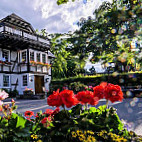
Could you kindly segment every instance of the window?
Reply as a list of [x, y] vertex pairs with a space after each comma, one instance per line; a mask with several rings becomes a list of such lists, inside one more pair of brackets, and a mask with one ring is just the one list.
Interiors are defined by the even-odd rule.
[[22, 54], [22, 62], [25, 62], [26, 60], [26, 51], [23, 51]]
[[3, 55], [2, 53], [3, 58], [3, 62], [4, 61], [8, 62], [9, 60], [9, 51], [5, 50], [3, 50]]
[[10, 83], [10, 76], [8, 75], [3, 75], [3, 86], [5, 87], [9, 87]]
[[30, 61], [34, 61], [34, 52], [30, 52]]
[[42, 54], [42, 62], [45, 63], [46, 63], [46, 55], [44, 54]]
[[23, 75], [23, 86], [27, 86], [27, 75]]
[[37, 53], [37, 60], [36, 58], [37, 62], [40, 62], [40, 53]]

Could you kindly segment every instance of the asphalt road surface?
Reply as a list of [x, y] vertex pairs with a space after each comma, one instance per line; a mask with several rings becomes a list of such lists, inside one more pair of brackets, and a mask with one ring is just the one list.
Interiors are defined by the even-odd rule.
[[[120, 119], [122, 119], [126, 122], [127, 122], [129, 130], [132, 130], [136, 132], [137, 134], [142, 135], [142, 98], [126, 98], [128, 99], [124, 99], [123, 102], [109, 103], [109, 106], [112, 106], [116, 108], [117, 110], [118, 116], [119, 114]], [[41, 109], [43, 113], [47, 108], [50, 109], [55, 109], [55, 107], [51, 107], [47, 105], [47, 99], [44, 99], [40, 100], [14, 100], [16, 101], [16, 105], [18, 105], [18, 109], [15, 111], [22, 113], [23, 113], [28, 110], [34, 111], [35, 113], [40, 111]], [[106, 102], [107, 101], [103, 100], [99, 102], [99, 105], [105, 104]], [[5, 104], [10, 103], [10, 99], [6, 99], [8, 100], [5, 100]]]

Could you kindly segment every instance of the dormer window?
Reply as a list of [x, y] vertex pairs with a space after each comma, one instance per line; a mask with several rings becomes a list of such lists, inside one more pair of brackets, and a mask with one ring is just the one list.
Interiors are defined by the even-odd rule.
[[3, 61], [6, 62], [4, 61], [8, 62], [9, 60], [9, 51], [7, 50], [3, 50], [2, 55], [2, 61]]
[[39, 62], [40, 62], [40, 53], [37, 53], [36, 61]]
[[30, 52], [30, 61], [34, 61], [34, 52]]
[[22, 62], [26, 62], [27, 55], [26, 57], [26, 51], [23, 51], [22, 54]]

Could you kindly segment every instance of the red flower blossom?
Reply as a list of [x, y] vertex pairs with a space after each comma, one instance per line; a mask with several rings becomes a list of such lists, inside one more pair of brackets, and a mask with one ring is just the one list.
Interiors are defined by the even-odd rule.
[[25, 118], [30, 121], [32, 120], [30, 118]]
[[122, 101], [123, 97], [123, 93], [120, 86], [118, 85], [111, 84], [109, 83], [105, 88], [105, 97], [106, 99], [111, 101], [112, 103], [116, 101]]
[[25, 114], [26, 117], [30, 117], [34, 116], [34, 112], [32, 111], [26, 111]]
[[46, 109], [46, 111], [42, 114], [51, 115], [54, 111], [50, 109]]
[[60, 110], [60, 108], [58, 107], [53, 111], [54, 112], [50, 115], [53, 116], [59, 112]]
[[41, 122], [43, 124], [47, 123], [47, 117], [46, 117], [42, 119]]
[[37, 112], [35, 116], [37, 119], [39, 116]]
[[96, 96], [95, 98], [93, 92], [89, 91], [80, 91], [82, 92], [78, 92], [78, 95], [77, 93], [76, 97], [78, 100], [78, 102], [79, 100], [81, 104], [86, 104], [87, 103], [93, 105], [97, 105], [98, 103], [98, 99]]
[[105, 97], [104, 94], [105, 88], [107, 85], [107, 83], [106, 82], [102, 82], [101, 84], [93, 88], [94, 92], [94, 97], [98, 97], [99, 99], [103, 99]]
[[46, 117], [42, 119], [41, 122], [42, 124], [46, 124], [46, 123], [51, 121], [51, 117]]
[[78, 102], [77, 98], [75, 98], [73, 91], [69, 90], [65, 90], [61, 91], [59, 95], [61, 96], [63, 104], [68, 108], [69, 108], [77, 104], [78, 104]]
[[56, 92], [54, 91], [52, 95], [51, 95], [47, 98], [47, 102], [49, 106], [54, 106], [58, 107], [62, 105], [63, 103], [60, 95], [59, 94], [59, 88]]

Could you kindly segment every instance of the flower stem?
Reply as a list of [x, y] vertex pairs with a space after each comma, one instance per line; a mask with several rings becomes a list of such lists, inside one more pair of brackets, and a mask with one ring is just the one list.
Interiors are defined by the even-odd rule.
[[86, 112], [88, 109], [88, 104], [86, 102], [85, 107]]
[[66, 110], [64, 105], [62, 105], [63, 108], [67, 116], [68, 117], [69, 117], [67, 111], [68, 110]]
[[106, 104], [106, 109], [108, 109], [108, 103], [109, 101], [107, 99]]

